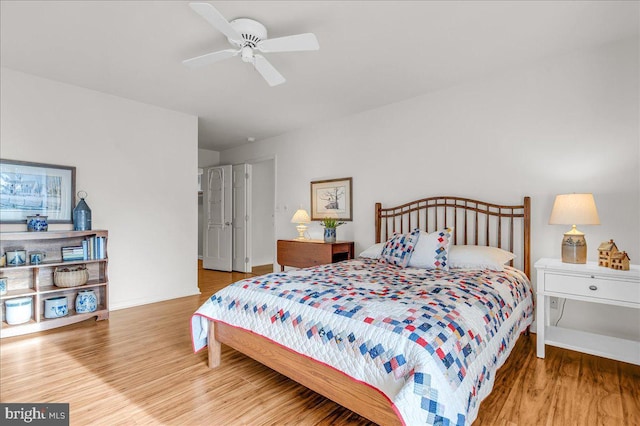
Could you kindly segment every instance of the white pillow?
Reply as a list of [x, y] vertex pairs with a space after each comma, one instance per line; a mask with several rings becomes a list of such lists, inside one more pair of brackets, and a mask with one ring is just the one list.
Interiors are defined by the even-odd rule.
[[469, 245], [452, 245], [449, 250], [449, 264], [450, 268], [478, 269], [487, 269], [497, 271], [504, 271], [504, 264], [517, 257], [512, 253], [496, 247]]
[[368, 248], [364, 251], [362, 253], [361, 252], [359, 257], [363, 257], [367, 258], [376, 259], [380, 258], [382, 251], [384, 247], [385, 243], [377, 243]]
[[450, 265], [448, 252], [453, 234], [453, 227], [449, 227], [432, 233], [428, 233], [424, 231], [420, 231], [420, 236], [417, 243], [408, 265], [410, 267], [429, 269], [437, 269], [448, 270]]

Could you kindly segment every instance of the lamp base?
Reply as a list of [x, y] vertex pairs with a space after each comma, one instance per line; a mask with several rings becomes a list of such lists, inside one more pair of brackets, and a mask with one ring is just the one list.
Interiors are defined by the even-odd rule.
[[305, 235], [305, 233], [308, 227], [307, 226], [303, 224], [300, 224], [296, 226], [296, 230], [298, 231], [298, 237], [294, 238], [297, 240], [305, 240], [307, 239]]
[[564, 236], [562, 243], [562, 263], [586, 264], [587, 254], [587, 245], [583, 234], [567, 233]]

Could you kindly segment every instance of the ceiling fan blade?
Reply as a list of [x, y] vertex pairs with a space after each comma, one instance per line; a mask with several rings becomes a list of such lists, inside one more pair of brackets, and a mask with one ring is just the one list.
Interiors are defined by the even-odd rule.
[[257, 47], [261, 52], [278, 52], [301, 51], [319, 50], [319, 44], [316, 36], [312, 33], [301, 34], [271, 39], [267, 39], [260, 42]]
[[197, 13], [210, 23], [214, 27], [224, 34], [230, 39], [236, 41], [242, 41], [242, 37], [230, 24], [217, 9], [215, 9], [210, 3], [189, 3], [189, 6]]
[[286, 80], [262, 55], [254, 55], [254, 60], [253, 64], [256, 69], [262, 76], [267, 82], [271, 87], [281, 84], [285, 82]]
[[192, 67], [197, 67], [206, 65], [220, 61], [237, 55], [241, 51], [231, 49], [227, 49], [219, 51], [184, 60], [182, 63], [187, 66]]

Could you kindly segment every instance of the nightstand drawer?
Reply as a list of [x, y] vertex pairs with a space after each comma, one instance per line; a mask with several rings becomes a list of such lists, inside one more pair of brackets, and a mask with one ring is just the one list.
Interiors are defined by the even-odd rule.
[[349, 241], [345, 241], [330, 243], [326, 243], [321, 240], [277, 240], [277, 261], [283, 271], [285, 266], [303, 268], [338, 262], [344, 260], [352, 259], [354, 252], [354, 242]]
[[594, 277], [565, 275], [559, 274], [547, 273], [545, 276], [545, 291], [561, 293], [572, 295], [635, 303], [640, 304], [640, 284], [627, 281], [619, 281]]

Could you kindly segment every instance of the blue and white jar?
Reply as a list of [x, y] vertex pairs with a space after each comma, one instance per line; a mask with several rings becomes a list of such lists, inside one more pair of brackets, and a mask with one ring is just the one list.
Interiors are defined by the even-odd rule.
[[55, 298], [46, 299], [44, 305], [44, 317], [49, 319], [54, 318], [58, 318], [66, 316], [68, 313], [67, 299], [65, 296], [53, 297]]
[[32, 305], [32, 297], [20, 297], [22, 298], [9, 299], [5, 301], [6, 312], [5, 312], [6, 322], [10, 325], [22, 324], [31, 320], [33, 310]]
[[38, 214], [35, 215], [27, 216], [27, 228], [29, 232], [39, 232], [48, 230], [48, 221], [47, 223], [48, 216], [42, 216]]
[[8, 291], [8, 279], [5, 277], [0, 277], [0, 296], [2, 295], [6, 295]]
[[332, 243], [336, 242], [336, 228], [325, 228], [324, 231], [324, 241], [328, 243]]
[[82, 290], [77, 293], [75, 304], [75, 309], [77, 314], [84, 313], [88, 313], [93, 312], [97, 310], [97, 298], [93, 290]]

